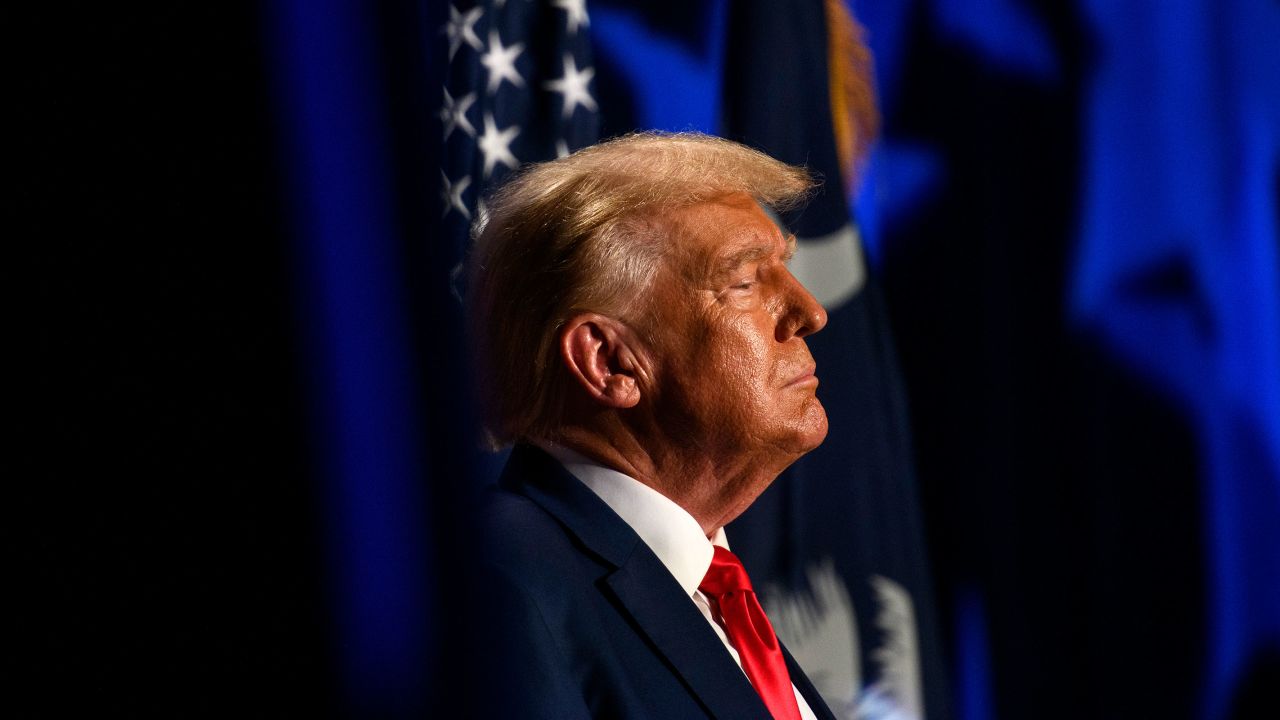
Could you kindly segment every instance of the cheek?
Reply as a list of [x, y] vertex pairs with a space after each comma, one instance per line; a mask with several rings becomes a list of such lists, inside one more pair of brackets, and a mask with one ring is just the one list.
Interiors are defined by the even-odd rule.
[[739, 429], [754, 428], [753, 432], [761, 432], [765, 427], [781, 421], [781, 415], [792, 414], [794, 423], [794, 409], [789, 413], [781, 413], [769, 348], [766, 343], [755, 340], [750, 336], [736, 335], [731, 342], [725, 342], [722, 347], [723, 351], [724, 371], [717, 385], [718, 399], [722, 415], [730, 419], [731, 424]]
[[719, 335], [713, 342], [718, 349], [716, 353], [718, 362], [723, 365], [723, 374], [731, 379], [738, 388], [762, 391], [770, 389], [774, 370], [770, 351], [771, 339], [763, 336], [751, 322], [744, 320], [731, 325], [728, 332]]

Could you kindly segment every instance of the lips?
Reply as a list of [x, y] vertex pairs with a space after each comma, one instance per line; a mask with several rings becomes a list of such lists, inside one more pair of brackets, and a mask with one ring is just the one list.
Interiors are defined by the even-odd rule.
[[811, 364], [790, 380], [785, 387], [790, 387], [808, 384], [818, 384], [818, 379], [816, 376], [816, 365]]

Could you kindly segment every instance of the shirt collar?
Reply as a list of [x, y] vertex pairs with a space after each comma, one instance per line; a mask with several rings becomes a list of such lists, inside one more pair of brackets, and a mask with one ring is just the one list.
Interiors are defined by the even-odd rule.
[[719, 527], [709, 541], [694, 518], [680, 506], [653, 488], [625, 474], [602, 465], [570, 449], [546, 442], [542, 447], [598, 496], [631, 527], [654, 553], [688, 595], [693, 596], [710, 566], [715, 546], [728, 547], [724, 529]]

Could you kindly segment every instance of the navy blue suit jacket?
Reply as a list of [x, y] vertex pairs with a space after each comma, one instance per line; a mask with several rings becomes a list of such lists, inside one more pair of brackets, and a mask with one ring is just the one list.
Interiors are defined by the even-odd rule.
[[[555, 460], [537, 448], [516, 447], [486, 508], [493, 576], [489, 593], [496, 630], [493, 651], [505, 661], [488, 702], [514, 717], [555, 718], [718, 718], [741, 720], [770, 718], [766, 707], [698, 609], [653, 552], [618, 515]], [[819, 718], [835, 719], [805, 675], [784, 648], [791, 679]]]

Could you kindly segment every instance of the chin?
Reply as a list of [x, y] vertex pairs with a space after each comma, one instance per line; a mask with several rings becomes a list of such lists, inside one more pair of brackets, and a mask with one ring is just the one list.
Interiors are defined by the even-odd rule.
[[798, 455], [803, 455], [817, 448], [826, 438], [829, 430], [828, 421], [825, 411], [821, 404], [816, 399], [809, 407], [796, 432], [794, 446]]
[[828, 432], [828, 426], [824, 415], [820, 428], [815, 429], [806, 439], [806, 444], [803, 450], [806, 453], [815, 449], [820, 446], [827, 436]]

